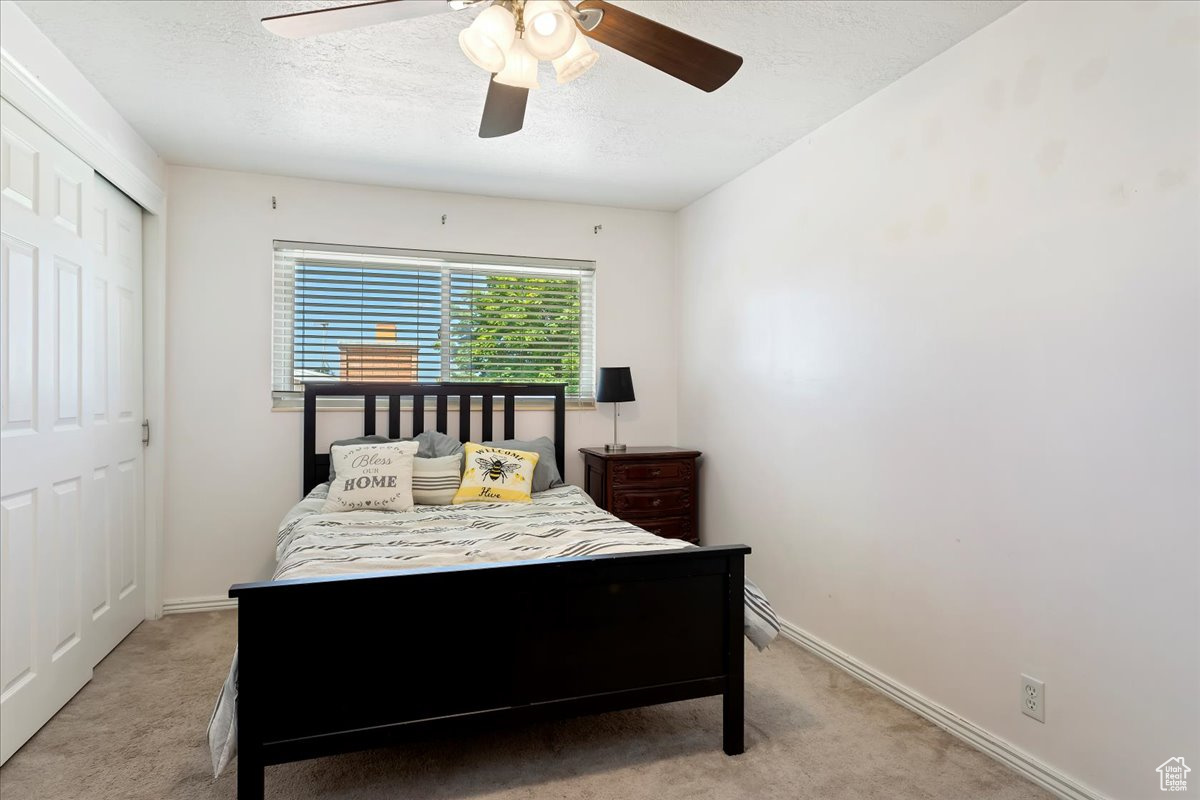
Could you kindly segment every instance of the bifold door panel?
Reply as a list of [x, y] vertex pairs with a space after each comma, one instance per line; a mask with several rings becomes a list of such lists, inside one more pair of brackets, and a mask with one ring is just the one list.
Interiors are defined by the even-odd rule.
[[15, 108], [4, 101], [0, 132], [2, 151], [0, 273], [0, 761], [5, 761], [90, 679], [93, 666], [144, 618], [144, 561], [142, 421], [141, 216], [140, 208]]

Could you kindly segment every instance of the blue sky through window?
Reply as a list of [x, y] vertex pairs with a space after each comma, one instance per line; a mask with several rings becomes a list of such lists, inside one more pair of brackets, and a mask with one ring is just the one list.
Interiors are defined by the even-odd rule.
[[432, 271], [301, 263], [296, 264], [294, 317], [295, 333], [295, 371], [311, 376], [313, 372], [339, 376], [339, 343], [360, 342], [418, 346], [418, 381], [438, 381], [441, 375], [439, 337], [441, 325], [441, 273]]

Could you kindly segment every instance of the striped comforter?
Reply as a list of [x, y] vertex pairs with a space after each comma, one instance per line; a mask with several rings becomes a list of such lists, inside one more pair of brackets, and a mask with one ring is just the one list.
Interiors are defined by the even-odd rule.
[[[409, 512], [361, 511], [321, 514], [328, 486], [322, 483], [284, 517], [278, 532], [275, 580], [399, 570], [415, 568], [676, 549], [693, 546], [685, 542], [657, 537], [598, 508], [581, 488], [567, 485], [538, 493], [530, 504], [473, 504], [457, 506], [418, 506]], [[232, 759], [236, 745], [236, 656], [210, 721], [208, 735], [216, 775]], [[748, 580], [745, 587], [744, 634], [761, 650], [779, 633], [777, 618], [762, 592]]]

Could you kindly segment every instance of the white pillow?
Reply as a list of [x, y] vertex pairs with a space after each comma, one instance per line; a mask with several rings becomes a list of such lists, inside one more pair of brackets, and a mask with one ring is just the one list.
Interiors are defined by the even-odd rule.
[[412, 488], [414, 503], [422, 505], [450, 505], [461, 483], [462, 463], [462, 453], [436, 458], [417, 457], [414, 461]]
[[330, 450], [336, 476], [330, 486], [323, 513], [368, 509], [375, 510], [406, 511], [413, 508], [412, 482], [414, 457], [419, 447], [417, 441], [405, 442], [375, 443], [339, 446], [335, 444]]

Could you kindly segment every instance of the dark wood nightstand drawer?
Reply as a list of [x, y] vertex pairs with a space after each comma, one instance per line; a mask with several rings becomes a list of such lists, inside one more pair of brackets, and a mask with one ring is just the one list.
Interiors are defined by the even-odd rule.
[[693, 476], [693, 466], [690, 461], [676, 460], [666, 460], [662, 461], [648, 461], [633, 463], [618, 463], [613, 466], [613, 478], [615, 486], [627, 483], [650, 484], [690, 484]]
[[613, 512], [620, 516], [628, 514], [645, 513], [660, 514], [668, 512], [689, 510], [692, 503], [692, 491], [690, 487], [665, 488], [646, 491], [636, 490], [621, 490], [614, 495]]
[[693, 528], [691, 518], [687, 516], [677, 517], [648, 517], [642, 520], [635, 516], [630, 516], [624, 520], [655, 535], [666, 538], [679, 539], [698, 543], [698, 537]]

